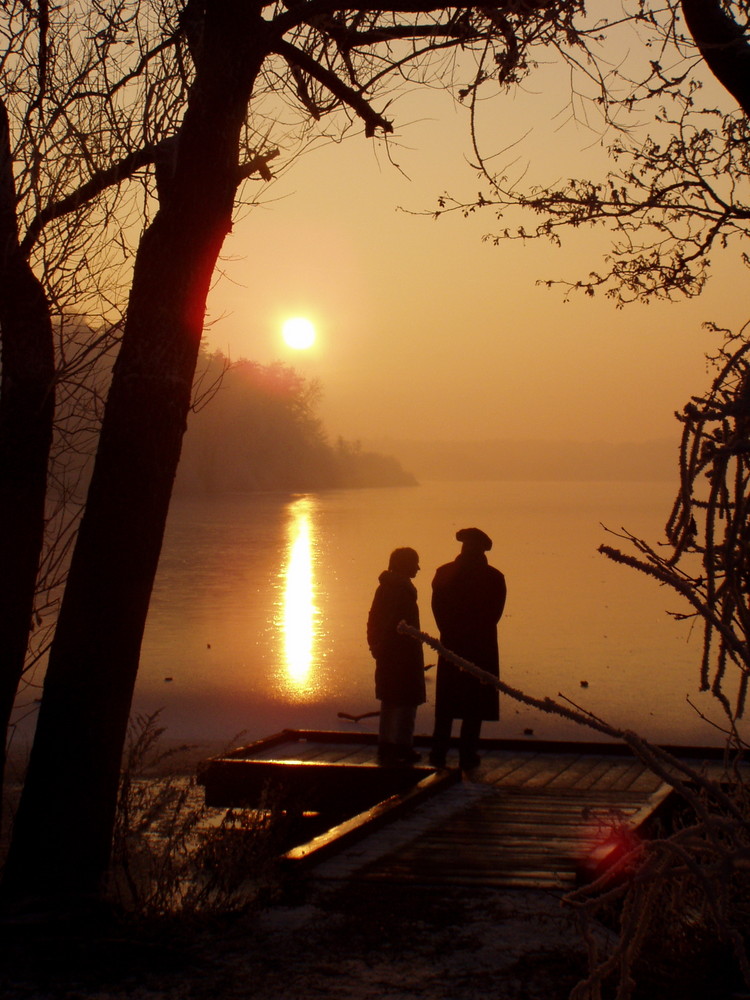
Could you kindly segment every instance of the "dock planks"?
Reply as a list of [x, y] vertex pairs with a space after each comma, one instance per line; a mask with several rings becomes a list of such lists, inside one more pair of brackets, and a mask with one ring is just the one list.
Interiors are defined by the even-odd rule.
[[[420, 766], [416, 787], [398, 790], [395, 795], [288, 853], [290, 863], [306, 867], [312, 878], [509, 887], [571, 888], [579, 877], [588, 877], [598, 863], [617, 847], [617, 836], [624, 829], [642, 833], [670, 795], [670, 788], [625, 749], [614, 745], [487, 739], [480, 768], [460, 778], [454, 749], [449, 759], [450, 772]], [[327, 770], [332, 779], [331, 794], [346, 797], [344, 774], [358, 782], [386, 776], [377, 763], [374, 734], [288, 730], [252, 745], [232, 751], [212, 767], [233, 769], [244, 762], [260, 767], [301, 769], [296, 779], [308, 784]], [[417, 738], [416, 745], [427, 766], [430, 738]], [[678, 748], [691, 757], [701, 767], [701, 756], [690, 748]], [[705, 763], [713, 769], [719, 762]]]
[[[406, 827], [403, 842], [394, 844], [394, 830], [382, 850], [376, 833], [369, 844], [355, 848], [358, 864], [351, 865], [351, 853], [329, 863], [319, 874], [322, 878], [441, 885], [572, 889], [587, 861], [606, 843], [616, 846], [611, 836], [622, 824], [639, 829], [667, 797], [670, 789], [632, 757], [604, 756], [589, 753], [553, 754], [516, 751], [486, 753], [480, 769], [462, 782], [476, 792], [469, 802], [450, 810], [437, 811], [435, 821], [419, 826], [417, 814]], [[444, 800], [456, 793], [449, 789], [440, 794]]]

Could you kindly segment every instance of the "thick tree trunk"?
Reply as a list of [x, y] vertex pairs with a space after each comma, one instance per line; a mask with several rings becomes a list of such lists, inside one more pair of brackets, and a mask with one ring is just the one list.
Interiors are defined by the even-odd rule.
[[171, 190], [139, 247], [124, 334], [107, 401], [94, 471], [51, 651], [34, 744], [3, 882], [5, 899], [34, 896], [46, 899], [97, 894], [108, 863], [120, 766], [145, 621], [190, 402], [191, 385], [202, 332], [206, 299], [216, 259], [229, 228], [238, 179], [239, 136], [255, 78], [264, 54], [263, 23], [247, 0], [215, 0], [207, 5], [197, 58], [196, 79], [180, 133]]
[[735, 97], [746, 115], [750, 113], [750, 45], [745, 31], [724, 10], [719, 0], [682, 0], [683, 15], [689, 30], [704, 60], [713, 74], [727, 91]]
[[4, 103], [0, 100], [0, 332], [2, 348], [2, 373], [0, 377], [0, 735], [0, 786], [4, 769], [7, 728], [23, 670], [31, 625], [37, 576], [44, 535], [47, 472], [54, 413], [54, 350], [49, 308], [43, 289], [19, 249], [16, 210], [16, 197], [11, 156], [8, 117]]

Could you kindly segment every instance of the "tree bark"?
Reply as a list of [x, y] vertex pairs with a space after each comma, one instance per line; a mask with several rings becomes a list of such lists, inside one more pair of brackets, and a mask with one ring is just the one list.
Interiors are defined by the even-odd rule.
[[0, 728], [3, 737], [0, 748], [0, 784], [1, 788], [5, 761], [6, 734], [24, 665], [32, 620], [36, 583], [44, 536], [47, 473], [54, 415], [54, 350], [49, 306], [41, 285], [19, 248], [15, 188], [7, 111], [4, 102], [0, 101], [0, 327], [2, 350], [2, 372], [0, 378]]
[[196, 54], [196, 75], [179, 136], [171, 188], [139, 246], [121, 348], [113, 372], [92, 479], [50, 655], [34, 743], [2, 886], [5, 900], [34, 897], [46, 900], [97, 895], [108, 864], [120, 767], [147, 612], [190, 403], [192, 381], [202, 333], [207, 294], [218, 254], [229, 229], [237, 182], [240, 132], [258, 70], [267, 50], [264, 23], [248, 0], [213, 0], [207, 3]]
[[750, 113], [750, 46], [745, 32], [722, 8], [720, 0], [682, 0], [682, 10], [688, 28], [706, 64], [725, 89], [737, 100], [746, 115]]

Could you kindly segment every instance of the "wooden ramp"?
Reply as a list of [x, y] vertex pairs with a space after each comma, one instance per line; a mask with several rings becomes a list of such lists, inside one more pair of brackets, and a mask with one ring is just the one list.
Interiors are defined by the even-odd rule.
[[[324, 880], [359, 879], [412, 883], [571, 888], [577, 881], [591, 879], [632, 836], [648, 836], [650, 826], [666, 808], [671, 789], [620, 745], [521, 740], [482, 740], [482, 765], [469, 775], [460, 775], [454, 739], [447, 768], [437, 769], [428, 765], [430, 737], [417, 737], [414, 744], [424, 755], [420, 767], [383, 768], [377, 764], [375, 734], [287, 730], [205, 762], [198, 772], [209, 806], [252, 807], [268, 787], [277, 787], [291, 805], [314, 814], [283, 859], [290, 867]], [[699, 768], [720, 754], [698, 748], [669, 748], [678, 756], [690, 756]]]
[[420, 806], [412, 815], [320, 867], [319, 878], [494, 887], [572, 888], [576, 881], [590, 876], [626, 842], [622, 838], [642, 834], [671, 790], [632, 757], [589, 753], [539, 753], [519, 751], [497, 752], [486, 753], [480, 769], [458, 787], [442, 792], [438, 801]]

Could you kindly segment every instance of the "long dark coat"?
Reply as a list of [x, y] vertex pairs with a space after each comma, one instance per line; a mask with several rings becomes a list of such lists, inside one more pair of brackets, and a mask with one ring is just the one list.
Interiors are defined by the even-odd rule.
[[[502, 615], [506, 598], [506, 586], [503, 574], [489, 565], [483, 552], [462, 552], [454, 561], [439, 567], [433, 580], [432, 609], [442, 642], [447, 648], [499, 678], [499, 660], [497, 636], [497, 625]], [[497, 689], [487, 685], [440, 657], [438, 663], [436, 686], [436, 714], [453, 718], [472, 717], [492, 721], [499, 719], [499, 697]]]
[[367, 639], [370, 650], [376, 662], [375, 675], [376, 698], [401, 705], [418, 705], [426, 701], [423, 648], [420, 641], [397, 632], [397, 626], [401, 620], [419, 629], [419, 616], [416, 589], [408, 578], [387, 570], [379, 575], [379, 584], [374, 596], [367, 621]]

